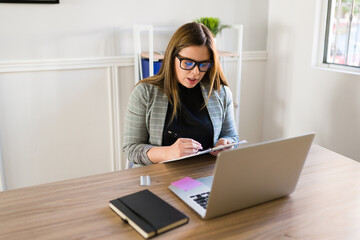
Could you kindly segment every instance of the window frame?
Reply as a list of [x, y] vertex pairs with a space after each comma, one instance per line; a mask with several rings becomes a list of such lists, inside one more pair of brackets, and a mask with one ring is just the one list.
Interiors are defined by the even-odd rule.
[[327, 40], [326, 36], [328, 33], [328, 28], [327, 26], [330, 21], [330, 14], [328, 14], [328, 10], [330, 5], [329, 0], [318, 0], [316, 7], [316, 13], [314, 35], [313, 54], [312, 59], [312, 63], [313, 67], [321, 69], [351, 74], [360, 75], [360, 67], [352, 66], [348, 66], [339, 64], [327, 63], [325, 62], [326, 58], [327, 51], [326, 46], [327, 48]]

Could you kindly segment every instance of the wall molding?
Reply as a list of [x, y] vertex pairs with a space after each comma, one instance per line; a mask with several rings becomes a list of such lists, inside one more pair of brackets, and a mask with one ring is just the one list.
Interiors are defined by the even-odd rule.
[[266, 51], [246, 51], [248, 52], [243, 52], [243, 58], [242, 56], [243, 61], [266, 61], [267, 59], [268, 52]]
[[[103, 68], [112, 67], [129, 67], [134, 66], [134, 56], [114, 56], [112, 57], [82, 58], [58, 59], [31, 60], [15, 61], [0, 61], [0, 73], [9, 73], [24, 72], [43, 71], [70, 70], [83, 69]], [[243, 61], [267, 61], [267, 51], [249, 51], [247, 52], [243, 52]], [[230, 62], [233, 59], [229, 58]]]
[[[75, 70], [84, 69], [82, 70], [102, 68], [107, 70], [107, 79], [106, 79], [108, 87], [108, 101], [110, 109], [109, 113], [110, 125], [110, 134], [112, 171], [120, 170], [122, 169], [121, 158], [121, 139], [120, 120], [119, 91], [119, 84], [118, 71], [119, 67], [134, 66], [133, 57], [122, 56], [118, 57], [107, 57], [97, 58], [75, 59], [64, 59], [58, 60], [54, 59], [48, 60], [36, 60], [4, 62], [0, 62], [0, 73], [18, 73], [29, 72], [52, 71]], [[3, 160], [1, 154], [1, 147], [0, 150], [0, 192], [7, 190], [5, 179], [5, 171], [3, 165]]]
[[107, 57], [87, 58], [55, 59], [35, 60], [13, 61], [4, 61], [0, 62], [0, 73], [28, 72], [37, 71], [51, 71], [62, 70], [85, 69], [101, 68], [114, 67], [121, 67], [132, 66], [134, 65], [132, 56], [117, 56], [113, 57]]

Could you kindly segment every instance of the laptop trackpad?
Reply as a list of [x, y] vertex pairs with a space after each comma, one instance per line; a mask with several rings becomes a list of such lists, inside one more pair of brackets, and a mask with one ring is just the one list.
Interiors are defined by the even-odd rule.
[[211, 190], [213, 180], [213, 176], [207, 176], [209, 177], [205, 177], [196, 179], [198, 181], [209, 187]]

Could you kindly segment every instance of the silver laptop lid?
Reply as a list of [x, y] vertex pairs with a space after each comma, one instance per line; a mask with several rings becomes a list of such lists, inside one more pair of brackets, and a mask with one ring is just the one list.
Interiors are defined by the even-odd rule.
[[218, 155], [215, 170], [214, 178], [206, 212], [205, 219], [210, 218], [252, 206], [285, 196], [290, 194], [294, 191], [314, 136], [314, 133], [291, 138], [276, 140], [244, 146], [237, 149], [222, 152]]

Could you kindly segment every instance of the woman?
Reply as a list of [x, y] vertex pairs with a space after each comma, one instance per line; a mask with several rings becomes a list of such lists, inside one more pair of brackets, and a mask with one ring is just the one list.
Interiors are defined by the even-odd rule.
[[147, 165], [184, 156], [195, 153], [200, 150], [237, 141], [238, 137], [234, 121], [234, 112], [231, 92], [222, 71], [211, 32], [202, 24], [192, 22], [181, 26], [173, 35], [166, 50], [163, 62], [158, 74], [140, 81], [135, 87], [129, 99], [125, 128], [123, 150], [126, 154], [129, 161], [136, 165]]

